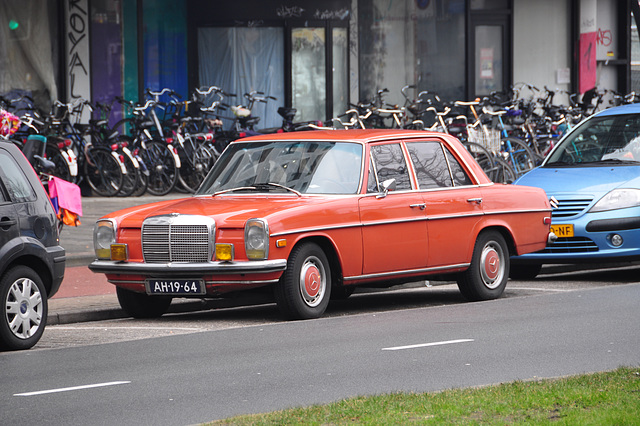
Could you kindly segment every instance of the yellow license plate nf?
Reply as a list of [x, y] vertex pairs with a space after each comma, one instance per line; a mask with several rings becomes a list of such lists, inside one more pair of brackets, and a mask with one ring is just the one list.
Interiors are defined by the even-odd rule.
[[562, 225], [551, 225], [551, 231], [559, 238], [565, 238], [572, 237], [574, 236], [574, 232], [573, 225], [571, 224], [566, 224]]

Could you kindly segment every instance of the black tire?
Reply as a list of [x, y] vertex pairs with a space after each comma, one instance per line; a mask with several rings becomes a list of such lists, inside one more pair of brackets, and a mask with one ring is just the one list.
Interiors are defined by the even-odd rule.
[[92, 146], [87, 149], [84, 167], [85, 176], [90, 186], [96, 194], [106, 197], [114, 196], [119, 192], [122, 185], [123, 175], [119, 162], [112, 155], [110, 150], [105, 148]]
[[465, 147], [474, 158], [481, 167], [487, 176], [493, 181], [496, 174], [497, 168], [495, 164], [495, 156], [488, 150], [480, 144], [473, 142], [465, 142], [464, 145]]
[[194, 193], [198, 188], [217, 159], [211, 151], [206, 147], [201, 145], [196, 148], [196, 151], [192, 158], [187, 159], [187, 152], [181, 151], [184, 153], [181, 157], [182, 162], [178, 177], [180, 185], [189, 193]]
[[319, 318], [325, 311], [328, 305], [331, 294], [331, 272], [328, 260], [323, 250], [316, 243], [302, 243], [294, 248], [289, 257], [286, 269], [280, 281], [275, 288], [275, 298], [278, 306], [285, 319], [297, 320]]
[[[502, 139], [503, 148], [505, 148], [504, 152], [508, 155], [505, 159], [509, 162], [518, 177], [536, 167], [540, 160], [539, 156], [523, 141], [517, 138], [509, 137]], [[505, 149], [510, 145], [511, 149]]]
[[40, 276], [32, 269], [26, 266], [20, 265], [9, 269], [0, 280], [0, 348], [4, 350], [20, 350], [32, 348], [40, 339], [46, 326], [48, 312], [47, 293]]
[[540, 273], [542, 266], [541, 264], [512, 264], [510, 270], [510, 278], [517, 280], [532, 280]]
[[45, 150], [45, 153], [47, 160], [52, 161], [55, 165], [53, 175], [69, 182], [76, 183], [78, 176], [72, 176], [71, 171], [68, 164], [59, 148], [51, 143], [47, 143]]
[[139, 179], [139, 169], [134, 163], [131, 157], [125, 153], [123, 151], [120, 155], [123, 160], [127, 173], [123, 175], [123, 179], [122, 184], [120, 190], [116, 195], [122, 197], [127, 197], [132, 195], [138, 188]]
[[149, 176], [147, 190], [151, 195], [162, 196], [167, 194], [174, 189], [178, 178], [178, 168], [174, 157], [166, 143], [153, 140], [145, 142], [145, 147], [140, 151], [140, 155], [145, 163], [149, 172]]
[[156, 318], [161, 316], [166, 313], [171, 303], [172, 298], [168, 296], [152, 296], [142, 293], [138, 293], [118, 287], [116, 287], [117, 298], [122, 309], [129, 315], [135, 318]]
[[494, 162], [495, 170], [493, 174], [492, 181], [496, 183], [500, 183], [509, 184], [513, 183], [517, 178], [516, 173], [509, 163], [499, 157], [494, 157]]
[[465, 299], [472, 301], [478, 301], [495, 299], [501, 296], [506, 286], [509, 274], [509, 251], [503, 236], [498, 231], [490, 230], [480, 233], [474, 247], [471, 263], [468, 269], [459, 276], [457, 281], [459, 289]]

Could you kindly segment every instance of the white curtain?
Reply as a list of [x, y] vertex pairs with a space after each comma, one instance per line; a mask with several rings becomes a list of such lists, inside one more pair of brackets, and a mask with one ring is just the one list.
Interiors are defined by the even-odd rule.
[[[284, 105], [284, 32], [282, 28], [238, 28], [217, 27], [213, 28], [198, 28], [199, 86], [217, 86], [227, 92], [235, 93], [237, 97], [223, 100], [230, 105], [247, 105], [243, 94], [256, 90], [277, 98], [277, 100], [270, 100], [266, 103], [256, 103], [252, 111], [252, 115], [261, 117], [257, 128], [276, 127], [282, 125], [282, 118], [277, 113], [278, 107]], [[229, 111], [222, 115], [229, 116], [233, 115]]]
[[55, 37], [52, 36], [52, 29], [50, 25], [50, 16], [57, 16], [57, 2], [45, 0], [0, 0], [0, 93], [14, 95], [25, 93], [30, 94], [41, 107], [48, 108], [51, 101], [58, 98], [58, 90], [55, 77], [55, 70], [57, 69]]

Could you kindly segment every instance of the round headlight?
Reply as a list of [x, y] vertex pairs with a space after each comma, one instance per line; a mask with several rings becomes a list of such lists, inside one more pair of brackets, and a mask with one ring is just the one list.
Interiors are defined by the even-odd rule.
[[97, 221], [94, 227], [93, 237], [94, 243], [94, 248], [97, 258], [102, 259], [110, 259], [110, 248], [111, 244], [116, 242], [116, 225], [112, 220], [106, 219], [108, 220], [101, 220]]
[[265, 259], [268, 257], [269, 239], [268, 225], [263, 219], [249, 219], [245, 226], [245, 249], [248, 259]]

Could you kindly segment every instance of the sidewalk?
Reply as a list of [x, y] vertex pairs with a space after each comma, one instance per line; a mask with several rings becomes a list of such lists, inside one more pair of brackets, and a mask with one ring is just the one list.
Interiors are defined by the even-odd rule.
[[[49, 301], [48, 325], [118, 318], [122, 318], [127, 316], [120, 308], [115, 292], [115, 286], [107, 282], [103, 274], [95, 274], [88, 269], [88, 264], [94, 259], [93, 242], [93, 226], [97, 219], [110, 212], [129, 207], [170, 199], [174, 199], [191, 196], [190, 194], [172, 193], [162, 197], [151, 196], [133, 197], [82, 197], [83, 213], [80, 226], [76, 227], [65, 226], [60, 235], [61, 244], [66, 250], [66, 264], [65, 277], [59, 291]], [[172, 304], [171, 312], [180, 311], [191, 308], [203, 309], [202, 302], [198, 300], [187, 303]]]

